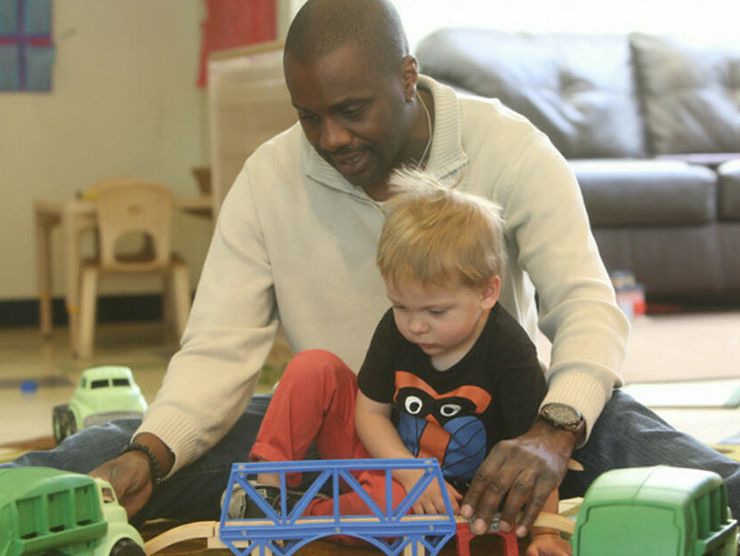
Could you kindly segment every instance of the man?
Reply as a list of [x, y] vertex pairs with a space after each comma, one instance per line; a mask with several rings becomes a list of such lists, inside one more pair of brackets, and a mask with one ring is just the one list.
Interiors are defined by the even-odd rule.
[[569, 474], [561, 488], [566, 496], [581, 494], [596, 476], [611, 467], [667, 463], [713, 469], [726, 477], [735, 514], [740, 512], [740, 471], [737, 464], [672, 429], [612, 387], [618, 386], [628, 326], [619, 309], [590, 231], [576, 180], [562, 157], [530, 123], [495, 101], [459, 98], [452, 90], [418, 74], [396, 11], [387, 0], [309, 0], [295, 17], [287, 36], [284, 63], [286, 80], [300, 123], [262, 145], [247, 161], [222, 207], [181, 350], [173, 357], [161, 389], [140, 427], [133, 420], [79, 432], [56, 450], [23, 458], [19, 462], [84, 471], [110, 480], [130, 516], [201, 519], [215, 516], [231, 462], [245, 460], [257, 430], [266, 400], [256, 397], [244, 413], [280, 321], [295, 351], [318, 347], [336, 353], [357, 372], [375, 325], [389, 305], [373, 258], [383, 219], [380, 204], [389, 196], [386, 180], [393, 169], [403, 165], [422, 166], [445, 184], [491, 198], [502, 207], [510, 261], [500, 302], [533, 336], [538, 325], [553, 342], [552, 361], [547, 373], [549, 392], [535, 424], [524, 436], [498, 444], [487, 457], [464, 500], [462, 514], [475, 518], [472, 530], [482, 533], [501, 504], [505, 529], [518, 522], [517, 534], [524, 535], [548, 495], [564, 478], [571, 454], [587, 469], [579, 475]]

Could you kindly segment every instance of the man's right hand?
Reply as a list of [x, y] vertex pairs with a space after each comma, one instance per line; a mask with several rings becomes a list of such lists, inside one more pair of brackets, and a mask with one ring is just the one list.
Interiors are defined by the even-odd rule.
[[149, 460], [145, 454], [141, 452], [131, 451], [104, 463], [90, 472], [91, 476], [101, 478], [110, 483], [116, 493], [119, 502], [125, 509], [129, 519], [144, 507], [151, 496], [153, 487]]

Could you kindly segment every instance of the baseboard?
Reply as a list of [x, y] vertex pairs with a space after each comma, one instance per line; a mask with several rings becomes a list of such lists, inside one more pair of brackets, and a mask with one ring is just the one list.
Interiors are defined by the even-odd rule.
[[[103, 296], [98, 299], [98, 322], [119, 322], [157, 320], [162, 319], [162, 301], [161, 294], [138, 294], [119, 296]], [[649, 312], [656, 314], [658, 313], [689, 312], [697, 310], [738, 310], [740, 306], [740, 294], [729, 296], [714, 296], [710, 295], [696, 296], [647, 296]], [[39, 321], [38, 299], [22, 299], [20, 300], [0, 300], [0, 327], [25, 327], [38, 326]], [[53, 324], [61, 326], [68, 324], [63, 297], [52, 298]]]
[[[117, 322], [157, 320], [162, 318], [162, 294], [138, 294], [121, 296], [102, 296], [98, 298], [97, 318], [98, 322]], [[0, 327], [30, 327], [39, 325], [39, 301], [32, 299], [0, 300]], [[53, 324], [62, 326], [67, 324], [67, 316], [64, 306], [64, 301], [61, 297], [52, 299]]]
[[648, 313], [658, 314], [663, 313], [683, 313], [713, 311], [737, 311], [740, 306], [740, 292], [733, 292], [694, 294], [654, 294], [646, 293], [646, 297]]

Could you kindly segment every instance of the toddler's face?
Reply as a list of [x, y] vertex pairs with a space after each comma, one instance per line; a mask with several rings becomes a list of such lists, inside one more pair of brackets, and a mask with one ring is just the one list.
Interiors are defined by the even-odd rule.
[[417, 345], [431, 358], [435, 368], [447, 368], [460, 360], [476, 341], [484, 325], [489, 311], [496, 302], [498, 290], [493, 298], [487, 288], [473, 288], [462, 286], [440, 287], [423, 285], [410, 280], [398, 285], [386, 280], [386, 290], [392, 305], [396, 325], [403, 336], [409, 341]]

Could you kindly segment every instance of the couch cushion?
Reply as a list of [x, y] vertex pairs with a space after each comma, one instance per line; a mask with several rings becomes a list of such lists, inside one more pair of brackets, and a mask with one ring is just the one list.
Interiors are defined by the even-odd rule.
[[722, 220], [729, 220], [740, 221], [740, 158], [720, 165], [717, 170], [719, 178], [719, 215]]
[[708, 168], [669, 161], [642, 161], [585, 160], [570, 162], [577, 176], [592, 227], [701, 225], [716, 220], [717, 175]]
[[691, 153], [673, 154], [657, 155], [655, 158], [662, 160], [668, 160], [681, 161], [686, 163], [706, 166], [715, 169], [726, 162], [740, 158], [740, 152], [730, 153], [703, 153]]
[[[738, 266], [737, 258], [726, 265], [723, 255], [732, 251], [726, 251], [721, 241], [721, 226], [715, 223], [701, 226], [654, 227], [596, 228], [594, 234], [602, 259], [609, 270], [628, 269], [634, 273], [636, 280], [644, 286], [648, 296], [665, 295], [675, 297], [690, 295], [701, 296], [736, 289], [740, 282], [735, 274], [734, 280], [726, 271]], [[731, 233], [736, 237], [740, 237], [740, 224]]]
[[523, 114], [548, 135], [558, 149], [568, 158], [640, 157], [645, 154], [644, 131], [640, 117], [627, 36], [591, 36], [585, 35], [509, 33], [486, 29], [442, 29], [426, 37], [419, 45], [416, 52], [422, 72], [442, 81], [487, 97], [497, 97], [507, 106]]
[[718, 152], [740, 152], [740, 46], [714, 45], [707, 42], [690, 41], [684, 38], [636, 33], [630, 36], [638, 79], [642, 91], [649, 141], [655, 154]]

